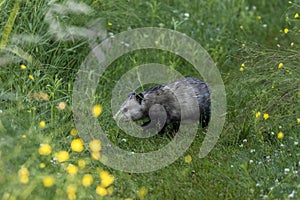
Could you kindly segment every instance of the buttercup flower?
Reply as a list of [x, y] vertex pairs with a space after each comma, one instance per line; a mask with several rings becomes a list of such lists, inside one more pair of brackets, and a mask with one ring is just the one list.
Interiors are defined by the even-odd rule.
[[187, 164], [191, 163], [192, 159], [193, 158], [189, 155], [186, 155], [184, 158], [186, 163], [189, 163]]
[[55, 157], [58, 161], [59, 162], [63, 162], [69, 159], [69, 153], [66, 151], [62, 151], [58, 152], [55, 156]]
[[138, 198], [140, 199], [144, 199], [148, 192], [148, 190], [144, 187], [140, 188], [140, 189], [137, 194]]
[[239, 72], [243, 72], [244, 70], [244, 68], [242, 66], [239, 70], [241, 71]]
[[93, 116], [96, 117], [100, 116], [101, 112], [102, 114], [103, 109], [101, 105], [98, 104], [93, 107], [92, 112]]
[[42, 169], [46, 167], [45, 163], [40, 163], [39, 167]]
[[89, 144], [89, 146], [92, 152], [99, 152], [101, 149], [101, 141], [97, 139], [92, 140]]
[[289, 29], [287, 28], [286, 29], [285, 27], [284, 32], [286, 35], [289, 31]]
[[34, 75], [30, 75], [27, 77], [33, 81], [35, 80], [33, 76]]
[[50, 145], [48, 144], [41, 144], [39, 150], [38, 150], [40, 155], [49, 155], [52, 151], [52, 149]]
[[43, 185], [46, 187], [52, 187], [54, 185], [55, 181], [55, 179], [51, 176], [45, 176], [43, 179]]
[[76, 193], [77, 189], [76, 185], [72, 184], [70, 185], [68, 185], [67, 190], [68, 199], [71, 200], [75, 200], [76, 198]]
[[78, 139], [74, 139], [71, 143], [71, 149], [76, 152], [80, 152], [84, 150], [84, 147], [83, 142], [79, 137]]
[[93, 182], [93, 178], [91, 174], [85, 174], [82, 179], [82, 185], [86, 187], [90, 186]]
[[66, 171], [71, 175], [73, 175], [77, 174], [78, 170], [78, 169], [75, 165], [69, 164], [67, 168], [66, 167]]
[[299, 123], [300, 125], [300, 118], [297, 118], [297, 123]]
[[20, 67], [23, 71], [24, 70], [27, 68], [24, 64], [21, 64]]
[[294, 16], [295, 19], [298, 19], [299, 17], [299, 13], [296, 13]]
[[94, 160], [99, 160], [101, 156], [100, 152], [91, 152], [91, 158]]
[[72, 136], [76, 136], [78, 133], [77, 129], [73, 128], [72, 128], [70, 132], [70, 133]]
[[257, 112], [255, 115], [256, 118], [259, 118], [261, 116], [261, 112]]
[[279, 63], [278, 65], [278, 69], [281, 69], [283, 67], [283, 63]]
[[107, 171], [102, 171], [101, 173], [100, 171], [101, 186], [105, 188], [111, 185], [114, 181], [114, 176], [108, 173], [110, 172]]
[[18, 174], [20, 176], [29, 176], [29, 172], [27, 168], [25, 167], [21, 167], [21, 169], [19, 169]]
[[44, 121], [40, 121], [39, 126], [40, 128], [44, 128], [46, 126], [46, 122]]
[[97, 186], [96, 191], [97, 194], [101, 196], [106, 196], [108, 193], [107, 189], [101, 186]]
[[263, 116], [263, 117], [266, 121], [269, 117], [269, 114], [265, 113]]
[[279, 132], [277, 135], [278, 140], [279, 139], [283, 139], [284, 136], [283, 132]]
[[29, 181], [29, 172], [27, 168], [25, 167], [21, 167], [21, 169], [19, 169], [18, 174], [20, 183], [25, 184], [27, 184]]
[[84, 167], [85, 169], [86, 164], [85, 160], [81, 159], [79, 160], [78, 161], [78, 166], [83, 169]]

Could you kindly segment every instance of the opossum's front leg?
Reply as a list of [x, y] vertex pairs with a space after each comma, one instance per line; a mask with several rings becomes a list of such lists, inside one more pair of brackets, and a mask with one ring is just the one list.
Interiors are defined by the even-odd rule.
[[160, 132], [165, 125], [167, 118], [167, 114], [165, 109], [162, 105], [158, 104], [153, 104], [149, 110], [149, 115], [150, 121], [142, 125], [142, 129], [145, 130], [155, 129], [156, 132]]

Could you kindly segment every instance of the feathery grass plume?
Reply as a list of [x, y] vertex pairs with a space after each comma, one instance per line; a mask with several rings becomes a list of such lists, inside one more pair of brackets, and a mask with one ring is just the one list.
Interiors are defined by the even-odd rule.
[[20, 2], [21, 1], [17, 0], [16, 1], [14, 5], [13, 9], [6, 24], [3, 32], [2, 33], [2, 37], [0, 43], [0, 52], [6, 47], [8, 39], [10, 34], [15, 21], [17, 15], [20, 7]]

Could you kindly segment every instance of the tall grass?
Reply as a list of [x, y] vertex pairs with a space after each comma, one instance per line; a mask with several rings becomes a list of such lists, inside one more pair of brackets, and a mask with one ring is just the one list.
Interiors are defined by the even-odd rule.
[[[0, 53], [0, 198], [5, 199], [121, 199], [129, 198], [138, 199], [276, 199], [299, 198], [299, 167], [299, 117], [299, 57], [300, 19], [295, 16], [299, 11], [299, 3], [290, 3], [283, 1], [188, 1], [168, 0], [163, 2], [154, 0], [144, 1], [104, 1], [92, 0], [76, 3], [88, 5], [94, 11], [86, 15], [73, 13], [55, 13], [63, 28], [72, 25], [86, 28], [88, 23], [96, 19], [101, 19], [98, 25], [106, 29], [108, 37], [129, 29], [144, 27], [164, 27], [184, 33], [199, 42], [210, 54], [218, 66], [225, 84], [228, 103], [226, 121], [222, 134], [216, 146], [208, 156], [202, 159], [197, 158], [204, 136], [200, 130], [193, 143], [186, 153], [170, 166], [151, 173], [141, 174], [131, 174], [111, 169], [91, 158], [91, 153], [86, 149], [77, 153], [71, 145], [79, 136], [73, 128], [75, 126], [71, 108], [73, 83], [80, 65], [91, 50], [87, 37], [76, 37], [62, 41], [49, 31], [49, 24], [45, 20], [46, 13], [53, 4], [64, 4], [62, 1], [0, 1], [1, 14], [0, 29], [2, 42], [5, 46]], [[111, 92], [117, 80], [130, 69], [141, 64], [154, 62], [168, 65], [187, 76], [197, 76], [192, 66], [185, 60], [171, 53], [155, 50], [139, 50], [123, 56], [114, 62], [108, 69], [99, 83], [106, 88], [98, 87], [97, 103], [101, 104], [104, 110], [98, 120], [112, 142], [126, 150], [137, 151], [159, 149], [173, 139], [166, 136], [157, 136], [145, 141], [129, 136], [118, 128], [111, 117]], [[110, 176], [99, 176], [103, 170], [114, 176], [114, 182], [106, 188], [102, 184]], [[85, 174], [91, 174], [94, 180], [90, 186], [83, 186], [82, 181]], [[52, 147], [49, 155], [40, 155], [41, 144], [48, 144]], [[67, 151], [70, 157], [66, 162], [59, 162], [57, 153]], [[10, 19], [18, 2], [20, 7], [14, 23]], [[78, 172], [72, 175], [69, 165], [78, 167]], [[12, 24], [12, 28], [9, 32], [6, 24]], [[67, 107], [62, 107], [62, 101]], [[19, 67], [25, 65], [26, 69]]]

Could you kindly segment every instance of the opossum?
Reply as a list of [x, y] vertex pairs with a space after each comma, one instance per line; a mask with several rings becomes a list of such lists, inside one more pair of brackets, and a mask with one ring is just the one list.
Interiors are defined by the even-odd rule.
[[116, 121], [120, 120], [127, 121], [134, 121], [146, 119], [151, 119], [140, 127], [144, 130], [152, 128], [158, 125], [162, 126], [160, 129], [162, 133], [169, 124], [173, 125], [172, 130], [176, 132], [178, 131], [180, 123], [199, 120], [199, 121], [203, 128], [207, 126], [210, 118], [210, 105], [211, 107], [210, 92], [207, 83], [204, 82], [198, 79], [189, 77], [190, 78], [185, 78], [179, 79], [171, 83], [157, 86], [138, 94], [133, 92], [129, 94], [127, 100], [122, 105], [117, 113], [113, 117]]

